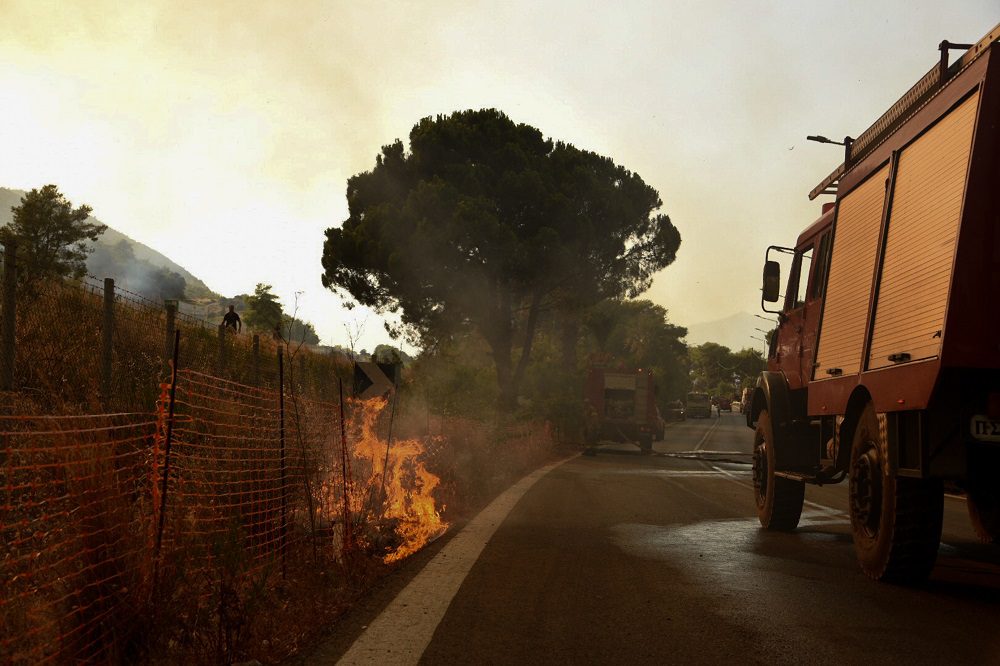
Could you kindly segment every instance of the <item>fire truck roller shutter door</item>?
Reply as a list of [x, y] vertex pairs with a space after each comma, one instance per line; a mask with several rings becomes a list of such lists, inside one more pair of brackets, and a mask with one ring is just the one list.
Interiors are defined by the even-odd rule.
[[870, 298], [889, 169], [886, 164], [842, 199], [835, 228], [834, 244], [817, 354], [817, 364], [812, 379], [819, 380], [830, 378], [831, 374], [846, 375], [859, 373]]
[[884, 264], [876, 308], [869, 367], [873, 369], [894, 365], [889, 356], [908, 354], [911, 361], [939, 356], [958, 230], [960, 225], [966, 178], [979, 96], [977, 91], [901, 152], [889, 221]]

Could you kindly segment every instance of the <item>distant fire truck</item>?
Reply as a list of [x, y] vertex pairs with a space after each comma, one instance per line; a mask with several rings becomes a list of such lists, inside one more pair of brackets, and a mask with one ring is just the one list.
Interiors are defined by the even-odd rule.
[[651, 371], [642, 369], [633, 370], [592, 367], [588, 373], [585, 385], [585, 436], [588, 444], [594, 444], [601, 440], [636, 443], [643, 453], [652, 452], [652, 442], [663, 438], [664, 424], [656, 404], [656, 385]]
[[[849, 507], [855, 548], [862, 570], [875, 580], [913, 581], [925, 578], [934, 566], [941, 533], [944, 485], [965, 489], [972, 521], [982, 540], [1000, 540], [1000, 230], [1000, 29], [999, 25], [975, 45], [940, 44], [940, 61], [858, 139], [844, 139], [846, 160], [813, 190], [809, 198], [832, 192], [836, 197], [791, 248], [770, 246], [764, 269], [763, 302], [779, 302], [780, 267], [771, 257], [784, 253], [791, 261], [766, 370], [760, 376], [746, 412], [748, 425], [755, 429], [753, 479], [759, 520], [766, 529], [795, 529], [803, 506], [804, 483], [826, 484], [849, 478]], [[964, 51], [956, 61], [949, 63], [950, 50]]]

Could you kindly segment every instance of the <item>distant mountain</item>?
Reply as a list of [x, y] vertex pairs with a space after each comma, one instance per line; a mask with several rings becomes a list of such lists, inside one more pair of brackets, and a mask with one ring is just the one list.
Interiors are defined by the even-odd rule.
[[689, 344], [693, 346], [708, 342], [715, 342], [736, 351], [749, 347], [760, 350], [764, 350], [765, 344], [752, 338], [764, 338], [764, 334], [756, 329], [768, 330], [775, 325], [748, 313], [742, 312], [717, 320], [687, 326], [688, 334], [686, 338]]
[[[178, 282], [174, 275], [184, 278], [184, 296], [188, 299], [220, 299], [220, 295], [211, 290], [204, 282], [161, 253], [131, 238], [109, 226], [96, 243], [94, 252], [88, 260], [88, 270], [98, 278], [114, 277], [117, 283], [125, 288], [152, 298], [160, 297], [162, 288], [169, 289]], [[0, 226], [7, 225], [12, 219], [11, 208], [19, 205], [26, 192], [0, 187]], [[91, 222], [102, 224], [97, 218], [90, 217]], [[87, 202], [72, 202], [76, 206]]]

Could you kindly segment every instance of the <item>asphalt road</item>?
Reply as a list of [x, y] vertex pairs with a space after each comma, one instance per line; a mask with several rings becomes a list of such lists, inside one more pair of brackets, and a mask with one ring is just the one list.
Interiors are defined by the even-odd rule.
[[715, 418], [672, 425], [651, 456], [640, 456], [634, 447], [614, 445], [593, 456], [577, 456], [539, 476], [521, 497], [516, 495], [411, 563], [403, 579], [344, 622], [316, 660], [355, 663], [487, 664], [780, 663], [1000, 663], [1000, 550], [975, 542], [961, 498], [946, 498], [944, 533], [937, 565], [929, 583], [918, 588], [897, 587], [869, 581], [856, 566], [847, 515], [846, 484], [808, 489], [800, 529], [788, 534], [762, 532], [755, 518], [749, 464], [752, 435], [738, 413]]

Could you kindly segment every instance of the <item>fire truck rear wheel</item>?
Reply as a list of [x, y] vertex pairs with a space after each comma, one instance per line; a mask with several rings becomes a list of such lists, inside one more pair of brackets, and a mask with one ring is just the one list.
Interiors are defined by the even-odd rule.
[[765, 409], [759, 415], [755, 433], [753, 455], [753, 472], [754, 492], [759, 520], [764, 529], [775, 531], [790, 531], [795, 529], [800, 519], [804, 498], [804, 482], [776, 476], [775, 440], [769, 414]]
[[979, 470], [996, 470], [1000, 460], [1000, 452], [989, 450], [971, 450], [969, 454], [970, 486], [967, 490], [967, 507], [972, 525], [981, 542], [986, 543], [1000, 544], [1000, 490], [996, 487], [995, 476], [991, 473], [981, 474]]
[[995, 489], [988, 489], [968, 494], [967, 499], [967, 505], [970, 518], [973, 528], [982, 543], [991, 544], [1000, 544], [1000, 500]]
[[892, 465], [885, 416], [877, 414], [870, 402], [862, 412], [854, 433], [849, 466], [849, 502], [853, 537], [859, 564], [866, 575], [875, 580], [899, 583], [916, 583], [926, 579], [934, 567], [941, 535], [943, 512], [943, 488], [941, 480], [897, 477]]

